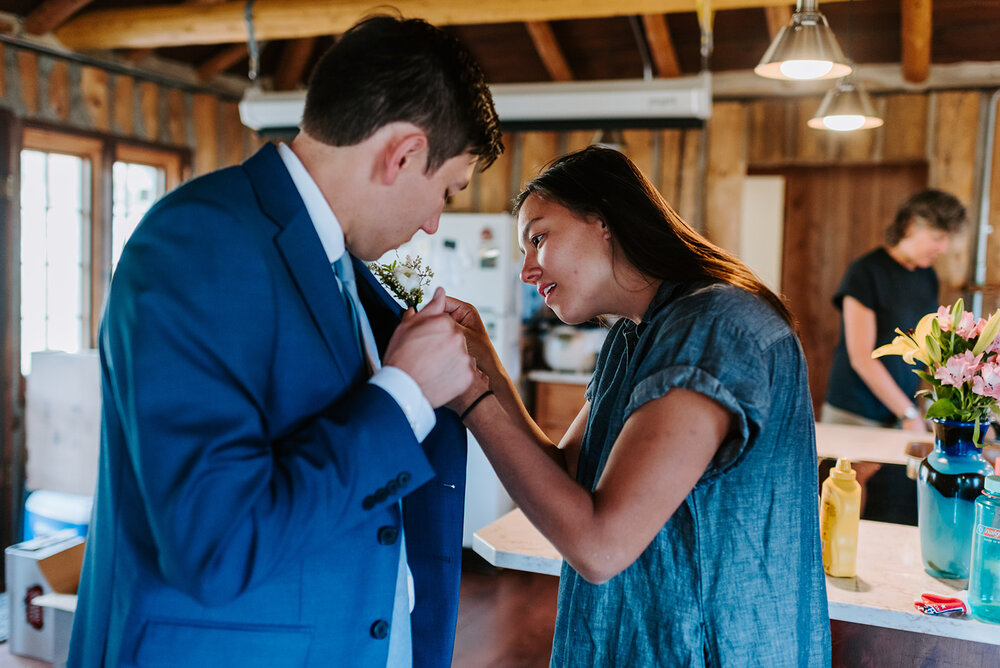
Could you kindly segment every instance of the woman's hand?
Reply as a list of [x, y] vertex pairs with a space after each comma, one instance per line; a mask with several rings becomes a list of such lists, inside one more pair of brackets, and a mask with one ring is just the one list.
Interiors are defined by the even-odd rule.
[[446, 297], [444, 310], [459, 326], [466, 338], [466, 342], [469, 354], [474, 357], [479, 368], [490, 377], [496, 365], [495, 354], [486, 329], [479, 312], [472, 305], [452, 297]]

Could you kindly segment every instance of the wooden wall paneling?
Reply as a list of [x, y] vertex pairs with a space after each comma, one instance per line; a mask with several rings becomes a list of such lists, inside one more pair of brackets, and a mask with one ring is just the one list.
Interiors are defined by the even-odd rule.
[[187, 125], [188, 115], [184, 92], [179, 89], [171, 88], [166, 92], [167, 102], [167, 124], [169, 140], [172, 144], [188, 146], [187, 133]]
[[516, 186], [512, 182], [512, 169], [517, 142], [517, 135], [508, 132], [503, 135], [504, 152], [485, 172], [476, 172], [478, 201], [478, 211], [486, 213], [496, 213], [509, 212], [511, 207], [511, 199], [514, 194], [513, 189], [520, 186], [520, 181]]
[[113, 103], [113, 128], [119, 135], [132, 136], [134, 131], [134, 81], [132, 77], [125, 75], [115, 75], [114, 80], [114, 90], [112, 95]]
[[858, 257], [883, 243], [885, 227], [891, 222], [900, 201], [926, 183], [926, 166], [912, 163], [907, 165], [803, 167], [788, 168], [782, 172], [786, 179], [786, 204], [782, 258], [782, 292], [799, 323], [799, 334], [809, 366], [814, 408], [818, 410], [824, 398], [832, 353], [839, 337], [840, 317], [831, 301], [849, 264]]
[[22, 98], [27, 116], [36, 116], [39, 111], [39, 75], [38, 58], [35, 53], [24, 49], [17, 50], [18, 76]]
[[197, 92], [193, 97], [193, 114], [195, 135], [194, 156], [194, 172], [195, 176], [205, 174], [214, 170], [219, 166], [219, 144], [218, 137], [219, 115], [219, 99], [212, 95]]
[[220, 134], [221, 145], [220, 150], [220, 162], [219, 167], [231, 166], [240, 164], [244, 158], [243, 135], [243, 127], [239, 113], [238, 102], [221, 102], [221, 112], [222, 126]]
[[790, 107], [790, 101], [786, 99], [772, 99], [754, 100], [748, 104], [748, 141], [747, 158], [750, 165], [756, 166], [780, 164], [788, 160], [787, 142], [789, 135], [786, 126], [789, 118], [795, 119], [794, 109]]
[[[932, 93], [931, 102], [934, 106], [933, 136], [930, 160], [930, 186], [951, 192], [969, 207], [974, 207], [976, 149], [980, 99], [980, 92], [953, 91]], [[970, 277], [970, 270], [973, 254], [971, 245], [974, 237], [969, 224], [954, 236], [951, 249], [935, 263], [941, 286], [941, 298], [943, 303], [951, 302], [961, 295], [963, 287]]]
[[676, 209], [679, 204], [678, 200], [679, 194], [683, 139], [683, 130], [677, 129], [665, 129], [660, 132], [660, 145], [658, 175], [656, 186], [660, 193], [671, 206]]
[[158, 140], [160, 127], [159, 106], [159, 87], [155, 83], [147, 81], [141, 81], [138, 86], [138, 93], [142, 126], [142, 137], [148, 141], [154, 142]]
[[575, 130], [564, 133], [564, 146], [562, 150], [563, 153], [571, 153], [585, 148], [593, 143], [597, 130]]
[[109, 79], [107, 71], [99, 68], [88, 66], [82, 66], [80, 75], [81, 97], [87, 115], [90, 119], [91, 125], [95, 130], [107, 133], [110, 127], [109, 90]]
[[625, 145], [624, 152], [636, 165], [642, 173], [654, 183], [658, 180], [656, 156], [656, 133], [651, 130], [641, 129], [623, 130]]
[[702, 129], [685, 129], [682, 135], [680, 170], [677, 187], [677, 196], [676, 203], [671, 203], [675, 210], [685, 221], [700, 231], [704, 228], [702, 223], [703, 195], [704, 191], [700, 163], [703, 142], [707, 141], [706, 132]]
[[55, 119], [64, 123], [68, 120], [70, 113], [70, 90], [69, 69], [67, 61], [57, 59], [52, 62], [52, 66], [49, 72], [47, 84], [47, 99], [48, 113]]
[[921, 93], [899, 94], [885, 96], [885, 112], [883, 116], [885, 124], [881, 129], [883, 138], [882, 158], [887, 161], [927, 160], [928, 95]]
[[523, 133], [521, 137], [520, 166], [518, 189], [526, 182], [540, 173], [548, 162], [558, 155], [559, 147], [559, 135], [555, 132], [530, 131]]
[[807, 121], [815, 114], [822, 100], [818, 97], [805, 97], [796, 99], [794, 105], [795, 113], [790, 116], [791, 120], [789, 129], [794, 139], [794, 151], [791, 156], [795, 162], [810, 164], [815, 164], [828, 161], [831, 154], [829, 147], [829, 131], [813, 129], [807, 125]]
[[739, 102], [722, 102], [713, 104], [713, 113], [708, 125], [709, 148], [706, 179], [705, 234], [712, 242], [732, 252], [738, 252], [740, 245], [741, 208], [743, 181], [747, 171], [746, 150], [747, 122], [745, 106]]

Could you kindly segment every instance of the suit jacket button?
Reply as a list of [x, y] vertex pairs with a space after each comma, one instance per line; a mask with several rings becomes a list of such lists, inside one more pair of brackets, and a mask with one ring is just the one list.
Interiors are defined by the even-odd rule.
[[383, 526], [378, 531], [377, 536], [378, 542], [382, 545], [391, 545], [396, 542], [398, 535], [398, 530], [392, 526]]
[[364, 510], [369, 510], [373, 508], [376, 502], [373, 496], [369, 495], [364, 498], [362, 502], [362, 506]]
[[379, 619], [372, 624], [370, 631], [372, 637], [376, 639], [383, 639], [387, 637], [389, 629], [389, 624], [384, 620]]
[[388, 493], [385, 488], [380, 488], [373, 494], [375, 503], [380, 503], [386, 500]]
[[386, 487], [387, 492], [392, 495], [396, 494], [399, 490], [399, 485], [395, 479], [394, 479], [387, 482]]
[[411, 480], [411, 475], [407, 472], [404, 471], [396, 477], [396, 481], [400, 488], [405, 488]]

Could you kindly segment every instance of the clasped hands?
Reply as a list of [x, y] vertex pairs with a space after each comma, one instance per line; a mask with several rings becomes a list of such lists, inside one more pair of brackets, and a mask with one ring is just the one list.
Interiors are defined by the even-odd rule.
[[471, 305], [445, 295], [443, 288], [437, 288], [432, 298], [419, 312], [411, 308], [404, 312], [401, 322], [391, 339], [382, 360], [384, 365], [397, 367], [408, 374], [420, 387], [424, 395], [433, 407], [446, 406], [460, 415], [478, 397], [489, 388], [489, 378], [477, 365], [477, 360], [486, 365], [493, 361], [493, 351], [484, 325], [478, 311]]

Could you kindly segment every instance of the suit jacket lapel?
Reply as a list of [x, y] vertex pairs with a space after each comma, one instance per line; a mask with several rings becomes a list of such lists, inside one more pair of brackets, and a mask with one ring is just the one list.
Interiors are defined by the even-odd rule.
[[353, 265], [355, 272], [359, 297], [364, 307], [375, 338], [376, 344], [380, 357], [384, 356], [388, 342], [399, 323], [402, 309], [398, 304], [388, 293], [363, 262], [352, 256]]
[[269, 143], [242, 165], [256, 192], [262, 211], [278, 225], [275, 243], [315, 323], [341, 371], [346, 377], [353, 377], [362, 367], [349, 312], [314, 226], [295, 187], [275, 147]]

